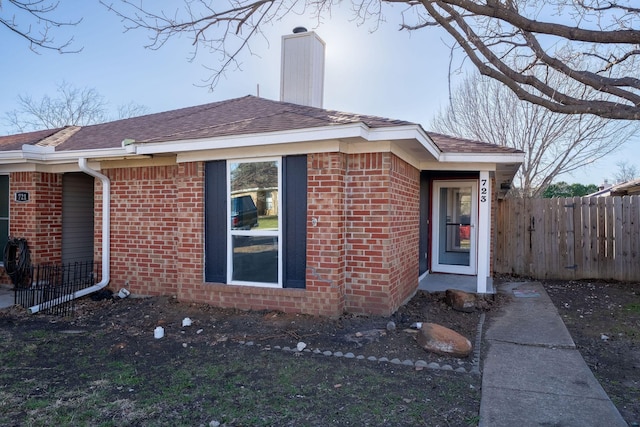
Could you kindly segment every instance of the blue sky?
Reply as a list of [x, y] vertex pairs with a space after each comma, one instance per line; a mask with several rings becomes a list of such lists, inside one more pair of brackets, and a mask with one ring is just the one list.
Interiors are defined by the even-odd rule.
[[[372, 32], [372, 22], [359, 25], [351, 20], [352, 14], [345, 6], [334, 10], [331, 19], [319, 26], [310, 16], [292, 14], [284, 20], [265, 27], [265, 39], [256, 39], [252, 45], [253, 55], [246, 53], [242, 56], [242, 71], [227, 72], [213, 92], [199, 84], [211, 74], [204, 66], [216, 67], [218, 58], [202, 49], [194, 61], [189, 62], [192, 46], [186, 37], [172, 41], [159, 50], [144, 49], [149, 35], [141, 31], [123, 32], [123, 25], [117, 17], [95, 1], [61, 2], [58, 15], [61, 19], [82, 19], [82, 23], [56, 35], [61, 42], [73, 34], [75, 47], [83, 49], [80, 53], [66, 54], [42, 50], [37, 54], [30, 51], [26, 42], [6, 30], [0, 31], [0, 45], [4, 51], [0, 63], [0, 134], [11, 133], [4, 119], [5, 113], [17, 108], [16, 98], [20, 95], [30, 95], [36, 99], [55, 94], [56, 86], [64, 80], [78, 88], [94, 88], [108, 101], [115, 113], [116, 107], [133, 101], [146, 106], [151, 113], [255, 94], [271, 99], [279, 98], [280, 38], [299, 24], [317, 32], [326, 43], [326, 59], [324, 108], [419, 122], [428, 130], [431, 119], [448, 101], [449, 49], [445, 45], [452, 41], [442, 30], [433, 28], [411, 33], [397, 31], [401, 7], [385, 8], [386, 22], [381, 23], [377, 30]], [[571, 176], [562, 176], [565, 181], [598, 184], [615, 173], [616, 161], [633, 158], [631, 146]], [[454, 84], [462, 79], [463, 75], [453, 74], [452, 80]], [[460, 56], [454, 63], [460, 65]]]

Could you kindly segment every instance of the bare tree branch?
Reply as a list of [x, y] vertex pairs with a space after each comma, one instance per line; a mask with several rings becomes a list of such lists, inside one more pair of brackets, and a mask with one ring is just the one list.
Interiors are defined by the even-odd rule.
[[[28, 95], [19, 95], [18, 100], [18, 109], [10, 111], [5, 114], [5, 121], [18, 132], [24, 132], [45, 129], [54, 129], [72, 125], [83, 126], [105, 122], [113, 118], [108, 114], [108, 104], [102, 95], [92, 88], [78, 88], [66, 82], [62, 82], [58, 86], [54, 97], [47, 95], [40, 99], [35, 99]], [[127, 118], [147, 113], [147, 107], [132, 102], [118, 107], [117, 119]]]
[[[519, 69], [517, 60], [512, 60], [510, 64], [502, 60], [492, 48], [491, 41], [497, 39], [494, 35], [482, 36], [475, 32], [467, 20], [452, 7], [447, 4], [431, 0], [422, 0], [421, 3], [433, 19], [453, 36], [480, 72], [505, 84], [521, 99], [543, 106], [555, 112], [570, 114], [592, 114], [607, 118], [622, 119], [640, 119], [640, 107], [638, 93], [640, 86], [640, 80], [632, 77], [611, 78], [601, 76], [589, 71], [582, 71], [572, 68], [564, 62], [547, 54], [530, 32], [520, 31], [520, 35], [526, 46], [531, 52], [531, 58], [535, 59], [528, 67]], [[619, 98], [611, 100], [608, 96], [584, 98], [570, 96], [562, 92], [562, 88], [555, 87], [547, 84], [531, 73], [534, 68], [545, 68], [550, 72], [558, 72], [606, 94], [615, 93]], [[524, 53], [519, 53], [519, 58], [526, 57]], [[451, 3], [456, 0], [446, 0]]]
[[509, 6], [512, 2], [486, 1], [486, 4], [469, 0], [425, 0], [421, 3], [433, 3], [441, 6], [448, 5], [458, 7], [474, 15], [498, 19], [524, 31], [540, 34], [559, 35], [569, 40], [608, 44], [613, 43], [630, 43], [635, 44], [640, 43], [640, 32], [633, 30], [616, 30], [612, 31], [592, 30], [555, 23], [538, 21], [528, 18]]
[[[613, 121], [590, 115], [565, 115], [552, 112], [540, 106], [521, 101], [503, 85], [492, 79], [476, 75], [466, 78], [462, 86], [453, 93], [449, 106], [441, 110], [430, 126], [436, 131], [489, 142], [522, 150], [525, 154], [525, 160], [514, 180], [521, 196], [539, 197], [545, 189], [558, 175], [578, 170], [609, 154], [620, 147], [638, 128], [638, 123], [631, 121]], [[565, 78], [564, 84], [577, 88], [577, 84]]]
[[73, 36], [62, 42], [57, 42], [52, 34], [56, 28], [74, 26], [80, 23], [81, 19], [74, 21], [63, 21], [52, 17], [59, 5], [59, 1], [39, 0], [5, 0], [0, 2], [0, 25], [27, 41], [31, 50], [37, 52], [39, 48], [57, 51], [61, 53], [77, 53], [83, 49], [69, 49], [73, 41]]
[[[437, 26], [446, 30], [481, 73], [503, 83], [521, 99], [562, 114], [590, 114], [613, 119], [640, 120], [640, 80], [636, 72], [640, 67], [640, 31], [637, 27], [640, 17], [640, 9], [634, 6], [634, 0], [351, 0], [352, 9], [359, 23], [375, 19], [377, 24], [383, 20], [383, 4], [403, 4], [401, 30], [414, 31]], [[127, 30], [140, 29], [150, 33], [150, 48], [159, 49], [171, 38], [185, 34], [191, 36], [194, 48], [192, 60], [200, 46], [220, 55], [219, 66], [211, 67], [212, 76], [205, 82], [213, 89], [226, 69], [239, 68], [242, 52], [252, 52], [251, 41], [257, 36], [264, 36], [260, 28], [291, 13], [313, 12], [319, 21], [330, 13], [332, 5], [341, 0], [229, 0], [218, 2], [206, 0], [185, 0], [182, 6], [173, 11], [153, 11], [132, 0], [120, 0], [117, 4], [100, 1], [122, 19]], [[556, 74], [567, 76], [582, 85], [582, 90], [568, 93], [550, 83]]]

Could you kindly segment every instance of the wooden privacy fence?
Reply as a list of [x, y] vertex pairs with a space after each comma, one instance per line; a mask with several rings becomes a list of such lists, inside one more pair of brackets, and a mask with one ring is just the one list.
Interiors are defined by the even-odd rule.
[[640, 281], [640, 196], [610, 197], [537, 199], [506, 199], [498, 202], [496, 221], [495, 272], [528, 276], [538, 279], [611, 279], [625, 281]]

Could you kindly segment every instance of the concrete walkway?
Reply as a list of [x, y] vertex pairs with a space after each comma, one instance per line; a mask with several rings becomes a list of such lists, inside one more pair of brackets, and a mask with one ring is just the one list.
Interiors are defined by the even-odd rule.
[[0, 285], [0, 309], [11, 307], [14, 303], [14, 292], [12, 287], [3, 285]]
[[498, 285], [498, 292], [511, 294], [512, 301], [504, 307], [503, 315], [494, 321], [486, 330], [485, 339], [488, 346], [483, 365], [480, 417], [480, 427], [542, 426], [575, 427], [593, 426], [622, 427], [627, 425], [581, 356], [555, 307], [541, 284], [534, 282], [515, 282]]

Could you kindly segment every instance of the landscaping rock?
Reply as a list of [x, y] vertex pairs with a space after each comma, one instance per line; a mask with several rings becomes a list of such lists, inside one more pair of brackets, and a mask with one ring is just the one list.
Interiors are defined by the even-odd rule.
[[475, 294], [468, 293], [460, 290], [449, 289], [446, 290], [445, 299], [447, 304], [457, 311], [466, 312], [474, 312], [477, 307], [477, 299]]
[[443, 326], [431, 323], [424, 323], [418, 333], [416, 339], [420, 346], [427, 351], [442, 355], [446, 355], [463, 358], [468, 356], [472, 351], [472, 347], [471, 343], [468, 339], [456, 332]]

